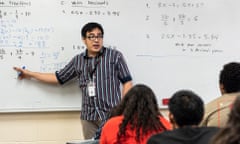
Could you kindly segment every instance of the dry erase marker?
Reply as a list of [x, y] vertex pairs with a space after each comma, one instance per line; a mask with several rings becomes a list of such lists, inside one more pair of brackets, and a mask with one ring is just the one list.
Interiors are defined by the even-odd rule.
[[[18, 72], [18, 77], [22, 75], [22, 72]], [[27, 67], [23, 66], [22, 65], [22, 69], [25, 69]]]

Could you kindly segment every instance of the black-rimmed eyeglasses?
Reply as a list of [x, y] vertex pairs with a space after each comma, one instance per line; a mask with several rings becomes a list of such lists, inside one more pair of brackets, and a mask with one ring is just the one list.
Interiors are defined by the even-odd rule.
[[91, 35], [87, 36], [88, 39], [92, 41], [96, 40], [96, 39], [100, 40], [103, 39], [103, 35], [95, 35], [97, 36], [93, 35]]

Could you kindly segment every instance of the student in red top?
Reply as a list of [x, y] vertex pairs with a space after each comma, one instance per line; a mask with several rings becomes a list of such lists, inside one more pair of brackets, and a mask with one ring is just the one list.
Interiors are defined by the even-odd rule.
[[107, 121], [102, 130], [100, 140], [100, 144], [113, 144], [117, 143], [132, 144], [145, 144], [147, 140], [151, 135], [165, 131], [171, 129], [171, 125], [162, 115], [159, 110], [155, 94], [153, 93], [152, 89], [147, 86], [142, 84], [138, 84], [131, 88], [124, 97], [120, 104], [113, 109], [111, 114], [111, 118]]

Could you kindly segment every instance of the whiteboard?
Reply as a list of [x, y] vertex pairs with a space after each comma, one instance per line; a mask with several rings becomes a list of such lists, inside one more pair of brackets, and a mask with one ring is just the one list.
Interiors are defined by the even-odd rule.
[[0, 112], [64, 111], [81, 110], [81, 92], [75, 80], [63, 86], [56, 86], [45, 84], [32, 80], [17, 80], [17, 73], [11, 68], [14, 66], [24, 66], [28, 69], [35, 71], [46, 72], [54, 72], [60, 69], [75, 55], [84, 51], [85, 47], [80, 36], [81, 27], [85, 24], [90, 21], [101, 23], [105, 29], [104, 45], [108, 47], [120, 50], [124, 55], [131, 71], [134, 83], [144, 83], [150, 86], [154, 91], [157, 96], [159, 102], [159, 106], [163, 106], [161, 102], [163, 98], [168, 98], [176, 91], [180, 89], [190, 89], [194, 91], [202, 97], [206, 103], [221, 95], [218, 86], [218, 78], [219, 72], [224, 64], [231, 61], [239, 61], [239, 55], [240, 13], [238, 7], [240, 2], [236, 0], [197, 0], [193, 1], [185, 0], [90, 0], [75, 0], [71, 1], [65, 0], [6, 0], [0, 2], [0, 85], [1, 89], [0, 102]]

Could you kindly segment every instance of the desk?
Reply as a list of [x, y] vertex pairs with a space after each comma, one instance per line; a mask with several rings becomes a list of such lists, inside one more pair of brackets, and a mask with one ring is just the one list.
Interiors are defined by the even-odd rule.
[[69, 142], [65, 143], [67, 144], [99, 144], [99, 140], [94, 140], [91, 139], [87, 140], [81, 140]]

